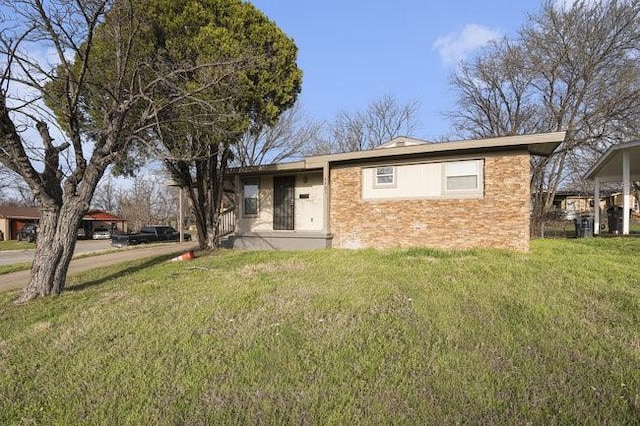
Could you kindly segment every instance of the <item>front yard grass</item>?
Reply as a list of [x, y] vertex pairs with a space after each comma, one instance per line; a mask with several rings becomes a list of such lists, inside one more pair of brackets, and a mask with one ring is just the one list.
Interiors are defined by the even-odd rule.
[[32, 242], [21, 241], [15, 240], [4, 240], [0, 242], [0, 251], [11, 250], [19, 250], [34, 249], [36, 245]]
[[530, 253], [523, 254], [494, 250], [446, 251], [423, 249], [372, 251], [249, 252], [223, 251], [188, 262], [128, 263], [70, 277], [70, 289], [60, 296], [21, 306], [11, 304], [17, 292], [0, 294], [0, 424], [455, 424], [636, 424], [640, 415], [640, 239], [535, 240]]
[[16, 263], [4, 265], [0, 265], [0, 276], [2, 275], [29, 269], [31, 268], [32, 264], [31, 262], [19, 262], [21, 263]]

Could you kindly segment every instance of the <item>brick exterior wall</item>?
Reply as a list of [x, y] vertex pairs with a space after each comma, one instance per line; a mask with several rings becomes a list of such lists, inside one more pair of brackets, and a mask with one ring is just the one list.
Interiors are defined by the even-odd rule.
[[378, 248], [405, 247], [470, 248], [474, 247], [505, 248], [528, 252], [530, 235], [530, 154], [520, 153], [491, 154], [484, 157], [484, 194], [483, 198], [463, 199], [426, 199], [367, 201], [362, 200], [361, 181], [362, 166], [344, 166], [331, 168], [330, 227], [334, 237], [332, 246], [336, 248], [349, 248], [372, 247]]

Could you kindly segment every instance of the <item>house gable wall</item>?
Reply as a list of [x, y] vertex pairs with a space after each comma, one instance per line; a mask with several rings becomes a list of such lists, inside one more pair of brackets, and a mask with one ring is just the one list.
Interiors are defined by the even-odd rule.
[[481, 197], [374, 200], [364, 200], [362, 196], [363, 166], [357, 165], [331, 167], [331, 194], [330, 213], [331, 231], [334, 237], [332, 246], [339, 248], [352, 248], [373, 247], [377, 248], [427, 246], [442, 248], [468, 248], [477, 247], [508, 248], [527, 252], [529, 245], [530, 187], [530, 154], [525, 152], [482, 155], [484, 162], [484, 192]]

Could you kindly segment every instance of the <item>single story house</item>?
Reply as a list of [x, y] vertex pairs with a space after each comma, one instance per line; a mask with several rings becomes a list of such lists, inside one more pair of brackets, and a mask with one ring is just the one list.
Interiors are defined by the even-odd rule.
[[[571, 220], [576, 218], [584, 214], [591, 215], [594, 211], [594, 195], [582, 191], [560, 190], [555, 194], [553, 202], [553, 209], [550, 213], [555, 213], [555, 217], [560, 219]], [[624, 200], [623, 193], [610, 190], [600, 190], [599, 208], [601, 217], [606, 212], [608, 208], [613, 207], [623, 208]], [[640, 212], [640, 205], [636, 199], [632, 196], [631, 201], [631, 210], [634, 212]]]
[[[19, 231], [26, 225], [30, 223], [37, 223], [40, 217], [38, 209], [34, 207], [0, 206], [0, 230], [5, 240], [16, 239]], [[94, 230], [98, 228], [105, 228], [115, 231], [126, 232], [127, 228], [127, 224], [126, 220], [100, 210], [90, 210], [83, 218], [81, 226], [84, 229], [86, 237], [91, 238]]]
[[590, 212], [592, 210], [594, 203], [592, 195], [584, 193], [580, 191], [560, 190], [555, 193], [553, 204], [553, 209], [563, 211], [568, 213], [579, 214], [586, 212]]
[[438, 143], [432, 143], [404, 137], [397, 138], [377, 149], [337, 154], [307, 157], [303, 161], [232, 169], [229, 175], [235, 186], [235, 225], [225, 244], [232, 248], [263, 249], [401, 247], [428, 246], [442, 248], [496, 247], [525, 251], [529, 249], [531, 203], [530, 199], [531, 155], [549, 156], [565, 138], [565, 132], [551, 133]]

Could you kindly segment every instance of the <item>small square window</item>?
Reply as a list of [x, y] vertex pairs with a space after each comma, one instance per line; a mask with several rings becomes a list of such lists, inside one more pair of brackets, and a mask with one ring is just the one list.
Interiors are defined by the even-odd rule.
[[391, 186], [395, 184], [395, 171], [394, 167], [390, 166], [386, 166], [384, 167], [380, 167], [376, 168], [375, 182], [375, 186]]

